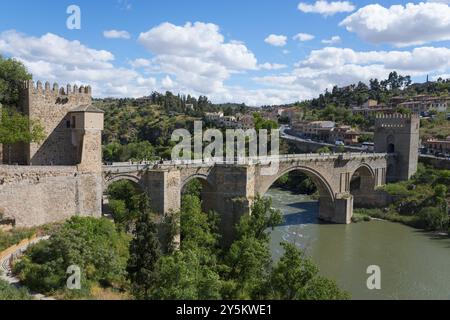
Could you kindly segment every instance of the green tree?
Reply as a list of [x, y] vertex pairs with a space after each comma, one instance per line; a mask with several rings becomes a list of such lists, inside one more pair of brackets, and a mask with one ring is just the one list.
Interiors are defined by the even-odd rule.
[[[117, 284], [124, 284], [126, 262], [128, 258], [128, 238], [125, 234], [117, 232], [113, 223], [106, 219], [99, 219], [91, 217], [72, 217], [57, 230], [49, 240], [42, 241], [28, 249], [26, 255], [15, 265], [15, 270], [25, 285], [32, 290], [43, 293], [49, 293], [62, 292], [69, 296], [73, 294], [89, 297], [92, 284], [102, 283], [103, 286], [111, 286]], [[72, 265], [80, 266], [81, 271], [82, 291], [66, 291], [67, 268]]]
[[335, 282], [322, 277], [318, 275], [319, 269], [310, 259], [305, 256], [304, 252], [296, 248], [294, 244], [282, 243], [284, 250], [284, 254], [271, 272], [267, 293], [267, 298], [271, 299], [290, 300], [321, 300], [348, 299], [348, 294], [340, 290]]
[[9, 112], [6, 110], [1, 110], [0, 131], [0, 144], [5, 144], [8, 148], [8, 154], [9, 164], [11, 164], [11, 153], [12, 145], [19, 143], [40, 143], [45, 137], [44, 129], [38, 120], [31, 120], [27, 117], [17, 112]]
[[28, 73], [24, 65], [20, 62], [14, 59], [5, 59], [0, 54], [0, 105], [10, 108], [15, 108], [18, 106], [19, 98], [19, 87], [22, 82], [26, 80], [31, 80], [31, 74]]
[[130, 257], [128, 261], [127, 269], [128, 277], [131, 283], [133, 295], [138, 299], [151, 299], [151, 291], [154, 287], [159, 275], [156, 269], [156, 265], [161, 255], [160, 244], [157, 235], [157, 229], [155, 223], [153, 222], [148, 199], [145, 195], [141, 195], [139, 203], [139, 207], [140, 215], [138, 219], [134, 233], [134, 237], [130, 244]]
[[423, 227], [428, 230], [443, 230], [447, 228], [449, 223], [449, 217], [447, 212], [443, 210], [439, 207], [426, 207], [419, 211], [419, 216], [420, 222]]
[[23, 288], [16, 288], [8, 283], [2, 280], [0, 280], [0, 300], [30, 300], [31, 296], [27, 290]]
[[319, 154], [324, 153], [331, 153], [331, 151], [329, 147], [325, 146], [320, 148], [315, 152]]
[[280, 211], [272, 208], [272, 203], [270, 198], [264, 198], [258, 197], [252, 206], [250, 215], [244, 215], [236, 227], [236, 239], [232, 244], [226, 257], [226, 264], [228, 267], [227, 285], [224, 294], [227, 299], [253, 299], [260, 298], [268, 275], [271, 262], [271, 257], [269, 245], [270, 235], [267, 229], [271, 229], [282, 223], [282, 216]]

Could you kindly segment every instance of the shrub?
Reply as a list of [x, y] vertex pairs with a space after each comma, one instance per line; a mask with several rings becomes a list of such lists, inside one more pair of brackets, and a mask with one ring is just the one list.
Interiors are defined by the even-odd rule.
[[20, 261], [16, 264], [15, 269], [26, 286], [35, 291], [45, 293], [52, 293], [65, 288], [67, 276], [66, 271], [69, 266], [76, 265], [80, 267], [82, 280], [82, 295], [88, 294], [91, 284], [95, 282], [107, 285], [124, 281], [125, 268], [128, 255], [128, 237], [122, 233], [118, 233], [113, 223], [105, 219], [97, 219], [89, 217], [73, 217], [62, 226], [49, 240], [43, 241], [31, 247]]
[[428, 230], [444, 230], [448, 225], [449, 221], [449, 217], [447, 213], [441, 209], [436, 207], [424, 207], [419, 213], [419, 221], [422, 227]]
[[17, 288], [10, 285], [6, 282], [2, 280], [0, 280], [0, 300], [29, 300], [32, 298], [31, 297], [27, 290], [23, 288]]

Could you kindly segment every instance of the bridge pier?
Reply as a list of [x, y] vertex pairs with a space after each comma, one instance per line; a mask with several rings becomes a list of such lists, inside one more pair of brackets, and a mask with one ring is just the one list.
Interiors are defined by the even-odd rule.
[[334, 223], [343, 224], [350, 224], [353, 213], [353, 196], [349, 194], [342, 194], [338, 195], [334, 201], [326, 197], [321, 197], [319, 200], [319, 219], [323, 221]]

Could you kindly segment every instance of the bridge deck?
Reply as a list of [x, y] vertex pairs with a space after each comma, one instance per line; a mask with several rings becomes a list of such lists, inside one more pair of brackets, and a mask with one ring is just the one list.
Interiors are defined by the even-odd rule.
[[303, 161], [327, 161], [346, 160], [350, 160], [370, 158], [381, 158], [393, 156], [393, 154], [381, 153], [373, 153], [362, 152], [358, 153], [344, 153], [322, 154], [295, 154], [281, 155], [262, 157], [250, 157], [235, 159], [214, 158], [207, 160], [180, 160], [147, 162], [137, 163], [115, 163], [103, 166], [103, 171], [106, 172], [122, 173], [139, 171], [148, 169], [153, 170], [170, 169], [176, 167], [178, 168], [183, 167], [199, 167], [211, 167], [217, 165], [266, 165], [272, 162]]

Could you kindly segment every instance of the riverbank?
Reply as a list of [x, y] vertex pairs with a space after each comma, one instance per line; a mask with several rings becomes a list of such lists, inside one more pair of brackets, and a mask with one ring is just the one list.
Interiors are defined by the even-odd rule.
[[411, 227], [420, 231], [428, 232], [432, 232], [437, 235], [450, 237], [450, 233], [445, 230], [428, 230], [423, 227], [423, 223], [421, 220], [421, 218], [415, 215], [401, 215], [393, 210], [388, 208], [384, 209], [371, 209], [355, 208], [352, 219], [353, 223], [367, 222], [373, 220], [389, 221], [390, 222], [399, 223]]
[[[272, 206], [283, 211], [284, 222], [272, 232], [271, 248], [274, 261], [284, 252], [279, 244], [282, 240], [294, 243], [303, 250], [319, 267], [323, 275], [337, 281], [340, 287], [351, 293], [351, 299], [447, 299], [450, 291], [450, 269], [446, 266], [450, 265], [450, 238], [438, 236], [433, 232], [422, 231], [399, 223], [394, 223], [385, 219], [373, 218], [370, 222], [345, 225], [322, 223], [318, 218], [318, 202], [307, 199], [303, 196], [277, 189], [272, 189], [266, 194], [274, 200]], [[366, 285], [368, 275], [366, 271], [369, 265], [378, 265], [381, 270], [381, 290], [369, 290]]]

